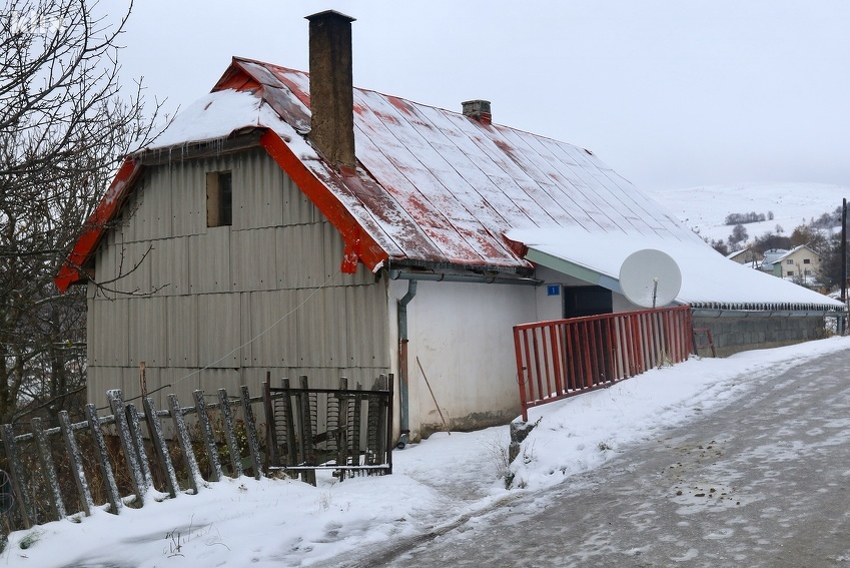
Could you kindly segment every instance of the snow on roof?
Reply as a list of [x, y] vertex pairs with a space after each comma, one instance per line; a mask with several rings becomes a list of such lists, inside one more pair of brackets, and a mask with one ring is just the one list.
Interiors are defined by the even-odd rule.
[[[359, 88], [354, 89], [355, 146], [358, 163], [357, 172], [339, 172], [324, 159], [310, 141], [309, 76], [305, 72], [236, 57], [210, 93], [180, 113], [159, 138], [129, 158], [129, 162], [148, 153], [226, 138], [247, 128], [267, 128], [260, 142], [338, 229], [346, 243], [343, 270], [361, 260], [373, 271], [382, 266], [438, 266], [525, 275], [533, 269], [533, 263], [522, 256], [517, 242], [543, 247], [558, 255], [615, 276], [623, 259], [646, 243], [655, 243], [679, 262], [687, 283], [679, 296], [682, 301], [751, 302], [755, 301], [823, 303], [824, 297], [779, 280], [750, 282], [756, 274], [718, 255], [660, 205], [583, 148], [513, 128], [480, 121], [462, 114]], [[59, 289], [86, 277], [77, 269], [94, 253], [101, 234], [81, 236], [68, 263]], [[129, 189], [122, 183], [116, 203]]]
[[779, 262], [793, 255], [801, 250], [806, 249], [817, 255], [818, 253], [812, 249], [807, 245], [803, 244], [797, 246], [791, 250], [786, 252], [775, 260], [772, 262]]
[[665, 252], [675, 260], [682, 272], [682, 287], [674, 301], [696, 307], [715, 307], [727, 309], [783, 309], [838, 310], [843, 309], [842, 303], [808, 289], [728, 260], [703, 241], [669, 239], [633, 234], [629, 236], [596, 234], [568, 228], [530, 229], [509, 231], [508, 237], [524, 244], [530, 248], [593, 271], [605, 277], [599, 281], [619, 283], [619, 269], [630, 254], [643, 249], [656, 249]]
[[[387, 251], [391, 262], [425, 262], [511, 271], [531, 268], [529, 263], [513, 251], [503, 236], [512, 228], [551, 226], [580, 227], [593, 232], [651, 235], [668, 238], [698, 239], [661, 207], [585, 149], [520, 130], [494, 124], [487, 124], [454, 112], [355, 87], [354, 97], [356, 154], [360, 165], [358, 175], [334, 179], [323, 160], [311, 160], [305, 163], [320, 177]], [[237, 57], [214, 89], [249, 84], [288, 124], [287, 133], [309, 132], [309, 78], [308, 73]]]
[[239, 130], [250, 127], [278, 127], [282, 122], [279, 116], [261, 99], [250, 93], [228, 89], [207, 94], [180, 112], [162, 133], [151, 143], [140, 150], [153, 150], [179, 146], [190, 142], [194, 143], [222, 139]]

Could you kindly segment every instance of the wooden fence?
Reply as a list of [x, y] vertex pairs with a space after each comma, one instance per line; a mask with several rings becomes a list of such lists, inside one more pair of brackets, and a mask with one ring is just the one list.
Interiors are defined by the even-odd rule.
[[[66, 410], [59, 413], [57, 427], [47, 428], [35, 417], [23, 433], [20, 425], [0, 425], [4, 454], [0, 464], [8, 472], [16, 505], [8, 514], [11, 531], [79, 514], [88, 515], [97, 506], [118, 515], [124, 506], [139, 507], [151, 499], [160, 500], [182, 493], [196, 494], [207, 482], [219, 481], [226, 474], [232, 477], [251, 475], [257, 479], [278, 469], [300, 472], [303, 480], [315, 482], [315, 468], [335, 469], [341, 481], [346, 470], [356, 471], [362, 462], [364, 473], [391, 473], [391, 445], [386, 442], [392, 424], [391, 395], [382, 394], [383, 412], [369, 413], [368, 408], [376, 408], [369, 391], [356, 390], [358, 403], [345, 405], [355, 415], [332, 428], [338, 439], [348, 440], [357, 432], [356, 443], [346, 443], [344, 452], [337, 452], [345, 461], [313, 463], [296, 453], [294, 462], [288, 458], [298, 442], [293, 432], [303, 435], [305, 422], [316, 432], [328, 421], [311, 402], [323, 389], [307, 389], [307, 378], [302, 376], [298, 396], [309, 403], [298, 417], [282, 418], [281, 409], [289, 406], [291, 394], [264, 383], [262, 396], [252, 398], [247, 387], [242, 385], [239, 395], [233, 398], [222, 388], [213, 397], [218, 401], [208, 405], [204, 391], [193, 392], [194, 406], [182, 407], [174, 394], [168, 396], [168, 409], [156, 409], [152, 397], [141, 397], [142, 410], [131, 402], [123, 402], [120, 389], [107, 392], [112, 415], [99, 416], [93, 403], [85, 406], [85, 421], [72, 423]], [[258, 423], [253, 411], [258, 404], [266, 421]], [[392, 384], [392, 376], [379, 378], [375, 385]]]
[[[273, 401], [275, 426], [271, 431], [272, 441], [271, 469], [300, 473], [303, 480], [316, 485], [315, 472], [319, 469], [332, 469], [340, 481], [351, 475], [380, 475], [392, 473], [392, 377], [384, 376], [377, 378], [370, 392], [359, 387], [349, 391], [346, 379], [341, 379], [339, 389], [309, 389], [305, 377], [301, 377], [299, 388], [291, 387], [288, 380], [284, 380], [281, 388], [268, 387], [269, 393], [265, 399]], [[278, 448], [284, 449], [282, 453], [277, 452]]]
[[574, 395], [636, 375], [667, 362], [674, 363], [687, 359], [693, 347], [693, 330], [690, 307], [686, 306], [583, 317], [519, 325], [514, 327], [514, 337], [521, 405], [523, 420], [528, 420], [528, 408]]

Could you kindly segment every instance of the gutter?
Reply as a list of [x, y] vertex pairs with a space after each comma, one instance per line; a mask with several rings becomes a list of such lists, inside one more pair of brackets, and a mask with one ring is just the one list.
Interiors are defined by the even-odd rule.
[[410, 279], [407, 292], [398, 302], [399, 363], [401, 411], [400, 410], [401, 434], [396, 446], [401, 450], [408, 444], [410, 431], [409, 420], [409, 367], [408, 344], [409, 343], [407, 306], [415, 297], [417, 290], [417, 280]]
[[515, 284], [536, 286], [542, 284], [542, 280], [526, 277], [519, 276], [515, 277], [483, 274], [475, 274], [444, 272], [432, 272], [414, 271], [398, 269], [390, 269], [388, 273], [390, 280], [409, 280], [411, 283], [419, 280], [425, 281], [446, 282], [461, 282], [495, 284]]
[[711, 318], [731, 317], [744, 318], [787, 317], [791, 318], [796, 317], [845, 317], [848, 312], [840, 311], [810, 310], [795, 310], [791, 309], [781, 310], [742, 310], [715, 308], [692, 308], [692, 317]]

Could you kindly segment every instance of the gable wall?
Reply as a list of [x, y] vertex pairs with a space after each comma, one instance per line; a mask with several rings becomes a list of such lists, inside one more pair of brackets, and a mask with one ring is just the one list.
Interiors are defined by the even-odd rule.
[[[339, 273], [344, 244], [335, 229], [265, 153], [258, 150], [219, 158], [178, 162], [149, 168], [119, 227], [111, 230], [94, 257], [97, 282], [106, 283], [123, 273], [123, 278], [102, 286], [122, 293], [110, 293], [89, 283], [89, 397], [101, 406], [106, 389], [122, 387], [126, 398], [139, 393], [139, 363], [146, 362], [147, 390], [171, 383], [161, 394], [176, 392], [183, 404], [190, 405], [192, 391], [200, 387], [210, 393], [223, 386], [230, 392], [247, 383], [256, 394], [268, 369], [274, 380], [307, 375], [313, 384], [332, 384], [341, 376], [370, 385], [375, 376], [389, 371], [386, 285], [361, 266], [354, 276]], [[206, 228], [205, 173], [231, 169], [233, 178], [233, 226]]]
[[[816, 277], [819, 271], [821, 262], [820, 255], [807, 248], [803, 248], [799, 250], [791, 253], [788, 256], [777, 263], [776, 267], [781, 272], [780, 276], [787, 279], [805, 275], [806, 270], [811, 272], [806, 276]], [[788, 275], [789, 270], [794, 274]], [[804, 261], [809, 260], [808, 265]], [[787, 261], [792, 261], [789, 265]]]

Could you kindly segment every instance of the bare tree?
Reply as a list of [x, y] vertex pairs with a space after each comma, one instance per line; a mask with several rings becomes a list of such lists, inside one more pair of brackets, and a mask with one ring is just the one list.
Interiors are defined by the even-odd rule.
[[77, 289], [60, 296], [52, 283], [57, 268], [131, 145], [149, 141], [159, 106], [145, 113], [140, 82], [130, 96], [122, 96], [119, 87], [118, 40], [132, 9], [132, 2], [124, 7], [123, 17], [112, 23], [98, 14], [98, 3], [85, 0], [8, 0], [0, 15], [0, 422], [10, 423], [34, 409], [43, 408], [50, 414], [69, 407], [85, 383], [85, 289]]

